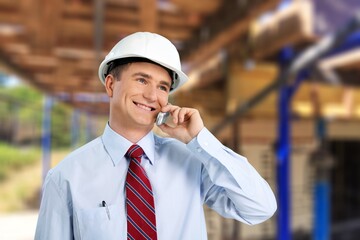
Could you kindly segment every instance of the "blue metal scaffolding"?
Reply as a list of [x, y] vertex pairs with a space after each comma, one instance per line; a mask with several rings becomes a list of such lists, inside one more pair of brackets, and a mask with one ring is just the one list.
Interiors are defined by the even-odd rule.
[[[277, 157], [277, 173], [278, 195], [278, 216], [277, 239], [282, 240], [286, 240], [291, 239], [290, 216], [290, 196], [289, 187], [290, 177], [289, 179], [290, 151], [291, 147], [290, 134], [291, 129], [290, 124], [289, 106], [291, 102], [291, 98], [302, 80], [306, 78], [309, 74], [316, 66], [316, 62], [322, 58], [341, 53], [346, 51], [352, 48], [360, 46], [360, 36], [359, 32], [355, 32], [360, 26], [360, 14], [358, 14], [347, 24], [337, 32], [324, 38], [317, 44], [311, 47], [298, 56], [291, 60], [293, 56], [288, 48], [283, 49], [279, 61], [282, 70], [277, 81], [282, 82], [279, 94], [279, 137], [276, 151]], [[315, 206], [314, 211], [315, 219], [314, 226], [314, 240], [327, 240], [330, 236], [330, 204], [329, 195], [330, 187], [328, 182], [318, 181], [315, 184], [314, 202]], [[296, 81], [292, 86], [288, 85], [291, 77], [295, 77]], [[284, 65], [290, 62], [289, 67]]]

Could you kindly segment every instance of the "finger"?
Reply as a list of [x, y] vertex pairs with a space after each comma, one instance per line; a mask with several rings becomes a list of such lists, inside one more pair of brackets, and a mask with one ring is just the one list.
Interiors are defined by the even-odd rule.
[[196, 110], [191, 108], [182, 108], [182, 109], [179, 114], [180, 119], [179, 121], [180, 123], [184, 123], [190, 120], [192, 117], [196, 112]]
[[167, 105], [166, 105], [162, 107], [161, 108], [161, 112], [169, 112], [171, 110], [171, 106], [173, 105], [169, 104]]
[[179, 118], [178, 123], [181, 124], [185, 121], [185, 118], [188, 113], [189, 113], [189, 109], [187, 108], [181, 108], [179, 111], [179, 115], [178, 113]]
[[176, 107], [178, 108], [174, 108], [172, 112], [171, 113], [171, 114], [173, 118], [173, 122], [176, 124], [178, 124], [179, 118], [179, 113], [181, 109], [180, 107]]
[[164, 105], [161, 109], [161, 112], [171, 112], [175, 110], [176, 108], [180, 108], [178, 106], [169, 104], [165, 106]]

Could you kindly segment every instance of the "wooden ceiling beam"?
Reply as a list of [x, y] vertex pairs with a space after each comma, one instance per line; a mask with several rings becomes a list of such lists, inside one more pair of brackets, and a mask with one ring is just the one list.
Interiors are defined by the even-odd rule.
[[58, 60], [55, 58], [51, 56], [41, 56], [23, 55], [19, 55], [14, 57], [13, 58], [14, 63], [19, 65], [21, 66], [29, 72], [36, 73], [40, 73], [38, 72], [45, 73], [50, 73], [50, 74], [57, 68], [58, 64]]
[[0, 49], [0, 67], [1, 71], [5, 73], [10, 75], [11, 74], [15, 75], [19, 78], [33, 86], [37, 87], [36, 83], [36, 79], [33, 74], [29, 72], [24, 68], [20, 65], [15, 63], [9, 59], [7, 55]]
[[47, 54], [51, 52], [53, 47], [55, 46], [58, 34], [58, 27], [61, 16], [62, 11], [62, 7], [63, 1], [32, 0], [26, 1], [27, 0], [22, 0], [22, 15], [24, 16], [23, 21], [29, 29], [29, 33], [27, 36], [31, 46], [32, 50], [36, 53]]
[[5, 24], [21, 24], [22, 22], [20, 18], [19, 17], [20, 14], [18, 13], [17, 9], [10, 11], [4, 8], [1, 8], [1, 5], [0, 7], [0, 23]]
[[3, 9], [12, 10], [17, 8], [18, 6], [18, 2], [13, 0], [0, 0], [0, 8]]
[[[0, 33], [0, 44], [2, 47], [4, 52], [7, 52], [12, 53], [10, 52], [16, 51], [17, 46], [25, 46], [24, 41], [25, 36], [23, 34], [11, 35], [1, 35]], [[15, 47], [15, 51], [14, 49]]]
[[171, 13], [164, 11], [160, 11], [159, 17], [159, 21], [160, 27], [167, 27], [165, 26], [176, 28], [178, 27], [183, 28], [188, 28], [193, 29], [199, 26], [202, 18], [195, 14]]
[[[171, 2], [175, 4], [178, 8], [188, 12], [194, 12], [203, 14], [207, 14], [212, 13], [218, 9], [222, 1], [220, 0], [210, 0], [212, 1], [204, 0], [199, 0], [193, 1], [195, 0], [171, 0]], [[226, 4], [226, 0], [223, 0], [224, 4]]]
[[111, 8], [118, 7], [137, 7], [139, 4], [139, 0], [106, 0], [107, 6]]
[[59, 32], [61, 32], [61, 38], [72, 37], [86, 38], [90, 38], [92, 41], [92, 36], [94, 28], [93, 24], [92, 19], [71, 19], [65, 18], [67, 19], [63, 19], [59, 27]]
[[117, 9], [107, 9], [105, 13], [105, 20], [109, 22], [117, 22], [121, 21], [122, 22], [135, 23], [139, 21], [138, 16], [137, 14], [138, 10], [133, 8], [122, 8], [122, 9], [115, 10]]
[[[94, 29], [94, 25], [92, 20], [82, 19], [64, 19], [59, 27], [59, 32], [61, 32], [61, 38], [88, 38], [92, 40], [93, 33]], [[131, 33], [139, 29], [136, 23], [132, 24], [127, 23], [105, 22], [105, 27], [104, 25], [105, 32], [104, 32], [106, 40], [108, 36], [124, 34]]]
[[[125, 22], [138, 22], [138, 9], [134, 7], [130, 6], [113, 6], [105, 5], [104, 20], [111, 22], [115, 21], [116, 22], [120, 21]], [[73, 2], [64, 6], [64, 10], [63, 17], [66, 19], [76, 19], [76, 18], [92, 20], [94, 11], [92, 4], [80, 3]]]
[[81, 61], [82, 60], [89, 60], [87, 59], [95, 60], [96, 57], [94, 51], [93, 51], [89, 49], [82, 49], [67, 47], [56, 47], [54, 50], [54, 54], [59, 57], [63, 58], [78, 59]]
[[120, 38], [124, 37], [124, 36], [134, 32], [137, 31], [141, 30], [137, 24], [128, 24], [112, 23], [108, 23], [110, 24], [105, 24], [104, 28], [105, 30], [105, 38], [106, 40], [108, 36], [110, 40], [114, 35], [115, 37]]
[[255, 60], [266, 59], [273, 59], [281, 48], [284, 46], [296, 46], [309, 44], [317, 38], [314, 29], [314, 10], [311, 1], [293, 1], [287, 8], [280, 10], [273, 14], [271, 18], [264, 23], [258, 22], [257, 21], [249, 35], [250, 48], [249, 52], [250, 57]]
[[157, 2], [156, 0], [155, 0], [139, 0], [139, 16], [140, 20], [139, 24], [139, 28], [145, 31], [153, 32], [157, 32], [158, 26]]
[[192, 34], [192, 33], [191, 29], [184, 28], [180, 28], [175, 31], [174, 30], [172, 27], [162, 27], [157, 31], [159, 34], [164, 36], [168, 38], [172, 41], [186, 41], [186, 39], [190, 38]]
[[44, 55], [20, 55], [22, 56], [18, 56], [16, 61], [25, 65], [38, 65], [48, 67], [56, 67], [58, 64], [58, 59], [55, 57], [51, 55], [46, 56]]
[[338, 54], [334, 56], [326, 58], [320, 61], [320, 63], [318, 64], [320, 68], [327, 69], [342, 68], [346, 69], [347, 68], [355, 68], [359, 69], [360, 61], [360, 48], [356, 48], [343, 53]]

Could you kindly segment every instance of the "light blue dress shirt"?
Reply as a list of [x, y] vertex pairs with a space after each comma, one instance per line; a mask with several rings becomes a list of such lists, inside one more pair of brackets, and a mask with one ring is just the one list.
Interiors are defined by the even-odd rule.
[[[246, 158], [242, 157], [220, 143], [207, 129], [203, 128], [196, 138], [187, 144], [183, 143], [171, 138], [162, 138], [151, 132], [141, 139], [137, 144], [141, 146], [146, 154], [143, 158], [141, 164], [145, 169], [152, 185], [155, 201], [158, 240], [196, 240], [207, 239], [207, 235], [203, 207], [204, 203], [226, 218], [233, 218], [248, 224], [257, 224], [271, 217], [275, 211], [277, 206], [273, 192], [267, 183], [248, 162]], [[43, 188], [43, 195], [39, 215], [35, 239], [42, 240], [92, 239], [97, 240], [125, 240], [127, 235], [127, 225], [125, 208], [125, 178], [129, 162], [124, 156], [132, 143], [115, 132], [107, 124], [102, 136], [94, 140], [73, 152], [48, 173]], [[107, 204], [104, 208], [103, 201]]]

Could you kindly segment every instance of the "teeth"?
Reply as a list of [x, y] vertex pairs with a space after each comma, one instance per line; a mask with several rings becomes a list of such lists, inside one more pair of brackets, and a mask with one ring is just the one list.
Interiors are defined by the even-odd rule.
[[150, 111], [151, 111], [151, 108], [144, 105], [142, 105], [138, 103], [137, 102], [137, 106], [145, 110]]

